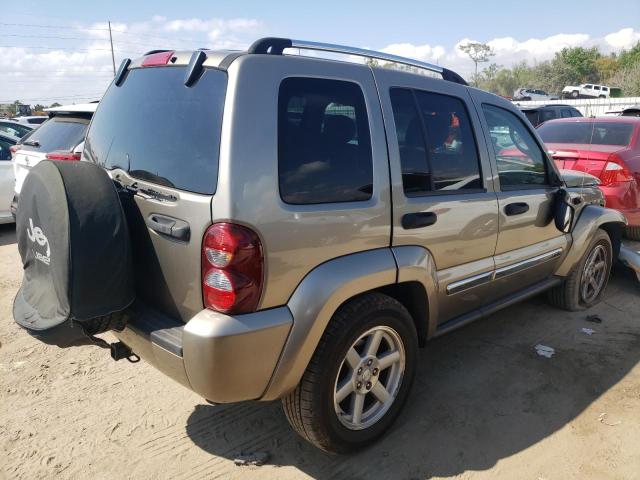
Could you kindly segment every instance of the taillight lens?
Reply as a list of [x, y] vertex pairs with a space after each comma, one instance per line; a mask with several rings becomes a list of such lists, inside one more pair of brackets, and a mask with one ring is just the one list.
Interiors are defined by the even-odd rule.
[[79, 161], [81, 157], [81, 153], [76, 153], [60, 151], [53, 151], [55, 152], [50, 152], [46, 154], [46, 159], [52, 160], [67, 161]]
[[11, 158], [13, 159], [15, 154], [19, 149], [20, 147], [17, 145], [13, 145], [12, 147], [11, 145], [9, 151], [10, 149]]
[[633, 177], [623, 160], [613, 153], [608, 159], [603, 170], [600, 175], [602, 185], [610, 185], [614, 183], [627, 182], [633, 181]]
[[209, 227], [204, 236], [202, 244], [202, 278], [203, 298], [205, 307], [225, 313], [246, 313], [255, 311], [261, 296], [263, 280], [263, 256], [261, 243], [256, 233], [246, 227], [230, 223], [217, 223]]
[[142, 63], [142, 67], [158, 66], [162, 66], [167, 64], [172, 57], [175, 51], [167, 51], [165, 52], [159, 52], [152, 54], [148, 55], [143, 59]]

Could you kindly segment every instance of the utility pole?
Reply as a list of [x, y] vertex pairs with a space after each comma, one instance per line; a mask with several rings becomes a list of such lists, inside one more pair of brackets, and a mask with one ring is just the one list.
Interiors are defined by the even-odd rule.
[[116, 74], [115, 60], [114, 53], [112, 36], [111, 25], [110, 21], [108, 21], [108, 25], [110, 41], [111, 49], [112, 62], [113, 70], [114, 78]]

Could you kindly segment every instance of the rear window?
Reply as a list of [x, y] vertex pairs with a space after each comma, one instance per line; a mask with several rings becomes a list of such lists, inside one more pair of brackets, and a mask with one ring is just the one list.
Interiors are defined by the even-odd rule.
[[24, 141], [29, 142], [22, 148], [26, 150], [35, 150], [43, 152], [49, 152], [59, 150], [68, 151], [72, 150], [83, 141], [90, 120], [87, 118], [67, 116], [56, 116], [42, 124], [39, 128], [23, 138]]
[[552, 123], [543, 125], [537, 130], [544, 143], [596, 144], [601, 145], [626, 146], [630, 143], [633, 130], [633, 125], [629, 124], [597, 122], [579, 123]]
[[21, 138], [31, 131], [33, 128], [16, 123], [4, 122], [0, 122], [0, 132], [6, 133], [15, 137]]
[[166, 186], [202, 194], [213, 194], [216, 190], [220, 136], [224, 102], [228, 75], [220, 70], [206, 69], [200, 79], [191, 88], [184, 85], [185, 67], [157, 67], [131, 70], [120, 87], [112, 85], [101, 101], [87, 136], [84, 153], [87, 159], [108, 169], [119, 168], [129, 172], [130, 176]]
[[47, 119], [47, 117], [43, 116], [44, 117], [37, 118], [33, 118], [27, 119], [27, 123], [32, 124], [40, 124], [44, 123]]

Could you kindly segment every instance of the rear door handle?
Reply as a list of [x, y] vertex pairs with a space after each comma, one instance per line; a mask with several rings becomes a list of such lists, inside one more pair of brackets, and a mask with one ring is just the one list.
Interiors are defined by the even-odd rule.
[[148, 216], [145, 222], [149, 228], [161, 234], [169, 236], [184, 241], [188, 241], [190, 237], [190, 227], [187, 222], [165, 215], [152, 213]]
[[529, 211], [529, 204], [522, 202], [518, 202], [516, 203], [512, 203], [505, 206], [504, 210], [506, 215], [509, 216], [519, 215], [525, 213]]
[[403, 215], [401, 223], [404, 229], [413, 229], [425, 227], [430, 226], [436, 223], [437, 219], [437, 214], [432, 212], [417, 212]]

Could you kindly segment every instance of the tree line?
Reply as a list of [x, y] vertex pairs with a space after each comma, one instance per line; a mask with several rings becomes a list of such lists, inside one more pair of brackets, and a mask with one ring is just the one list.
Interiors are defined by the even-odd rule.
[[[556, 53], [553, 59], [531, 65], [525, 60], [509, 68], [493, 63], [472, 76], [473, 83], [482, 89], [510, 98], [517, 88], [531, 88], [540, 89], [552, 94], [560, 94], [564, 86], [588, 83], [603, 84], [608, 86], [621, 88], [623, 96], [640, 96], [640, 41], [630, 49], [618, 53], [604, 54], [596, 47], [589, 48], [579, 47], [567, 47]], [[478, 63], [488, 63], [493, 53], [487, 44], [473, 44], [473, 46], [465, 45], [460, 47], [463, 52], [467, 53], [476, 66], [476, 72]]]

